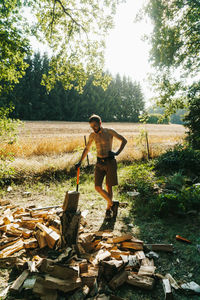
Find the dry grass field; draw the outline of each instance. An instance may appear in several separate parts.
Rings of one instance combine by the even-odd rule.
[[[20,128],[18,142],[8,145],[1,145],[1,152],[14,154],[15,159],[12,165],[19,174],[29,174],[40,173],[46,170],[51,169],[57,170],[60,169],[65,169],[69,170],[78,159],[84,146],[84,136],[88,139],[91,130],[87,122],[52,122],[48,121],[34,122],[24,122],[24,125]],[[176,144],[182,142],[185,134],[185,128],[181,125],[161,125],[147,124],[147,125],[132,123],[104,123],[103,126],[112,128],[127,138],[128,142],[124,150],[117,159],[120,160],[138,160],[147,156],[146,145],[144,134],[145,129],[148,133],[148,138],[151,158],[156,157],[166,149]],[[89,157],[91,163],[95,162],[95,147],[93,146],[90,152]],[[118,141],[114,140],[113,150],[117,149],[119,145]]]

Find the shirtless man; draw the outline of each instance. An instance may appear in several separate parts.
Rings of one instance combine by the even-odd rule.
[[[115,205],[119,205],[119,202],[115,201],[115,202],[112,201],[113,195],[112,186],[116,185],[118,184],[117,173],[117,165],[116,161],[115,156],[119,155],[126,145],[127,141],[122,135],[118,134],[115,130],[102,127],[101,118],[97,115],[92,115],[89,119],[90,126],[93,130],[89,137],[89,141],[83,151],[80,161],[76,164],[76,168],[80,167],[81,163],[87,155],[91,145],[94,140],[96,145],[97,155],[97,162],[95,168],[95,188],[98,193],[100,193],[103,198],[107,201],[106,218],[116,217],[115,213],[116,211]],[[121,141],[121,144],[117,152],[112,152],[112,147],[113,137],[114,137]],[[106,191],[102,186],[103,180],[106,175]]]

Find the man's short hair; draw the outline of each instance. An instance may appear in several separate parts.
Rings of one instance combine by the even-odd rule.
[[[89,119],[89,123],[94,122],[96,122],[100,124],[101,122],[101,117],[97,115],[93,114],[94,115],[91,115]]]

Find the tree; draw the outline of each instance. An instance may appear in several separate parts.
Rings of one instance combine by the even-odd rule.
[[[104,62],[104,38],[108,31],[113,25],[113,17],[118,3],[124,0],[52,0],[3,0],[0,6],[0,49],[1,53],[0,57],[1,69],[0,82],[1,88],[0,92],[5,90],[6,85],[13,86],[23,74],[27,65],[23,60],[28,51],[30,44],[27,37],[32,33],[36,36],[38,40],[47,44],[52,51],[52,55],[50,67],[48,74],[43,75],[42,83],[45,84],[48,91],[55,87],[57,81],[62,82],[64,89],[70,89],[74,86],[78,92],[82,92],[88,78],[92,75],[94,76],[94,84],[99,85],[105,88],[109,80],[108,76],[102,74]],[[25,17],[24,8],[27,6],[28,12],[32,14],[32,22],[21,22]]]
[[[154,27],[152,34],[149,38],[152,46],[150,56],[152,63],[155,68],[155,74],[152,76],[155,88],[158,93],[157,103],[165,108],[165,113],[173,113],[178,108],[183,108],[188,102],[187,94],[190,88],[191,82],[194,82],[199,71],[200,63],[200,0],[172,0],[168,1],[162,0],[149,0],[147,5],[145,8],[145,12],[151,19]]]
[[[24,60],[25,56],[29,53],[29,44],[26,32],[27,28],[23,21],[19,11],[22,7],[22,2],[15,0],[7,0],[5,1],[1,1],[0,8],[0,93],[7,91],[12,88],[25,73],[25,70],[28,65]],[[25,30],[21,29],[24,27]]]

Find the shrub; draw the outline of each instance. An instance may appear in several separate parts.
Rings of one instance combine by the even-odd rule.
[[[179,145],[174,148],[175,149],[170,149],[168,150],[163,154],[158,157],[155,162],[155,169],[161,173],[162,174],[177,172],[181,171],[184,174],[193,174],[200,175],[200,151],[195,150],[189,147],[185,148]]]
[[[200,187],[191,186],[193,187],[188,187],[179,192],[180,193],[174,192],[166,193],[157,195],[156,197],[152,197],[150,201],[149,206],[154,214],[157,214],[166,215],[169,213],[184,213],[191,210],[198,210],[200,207]]]

